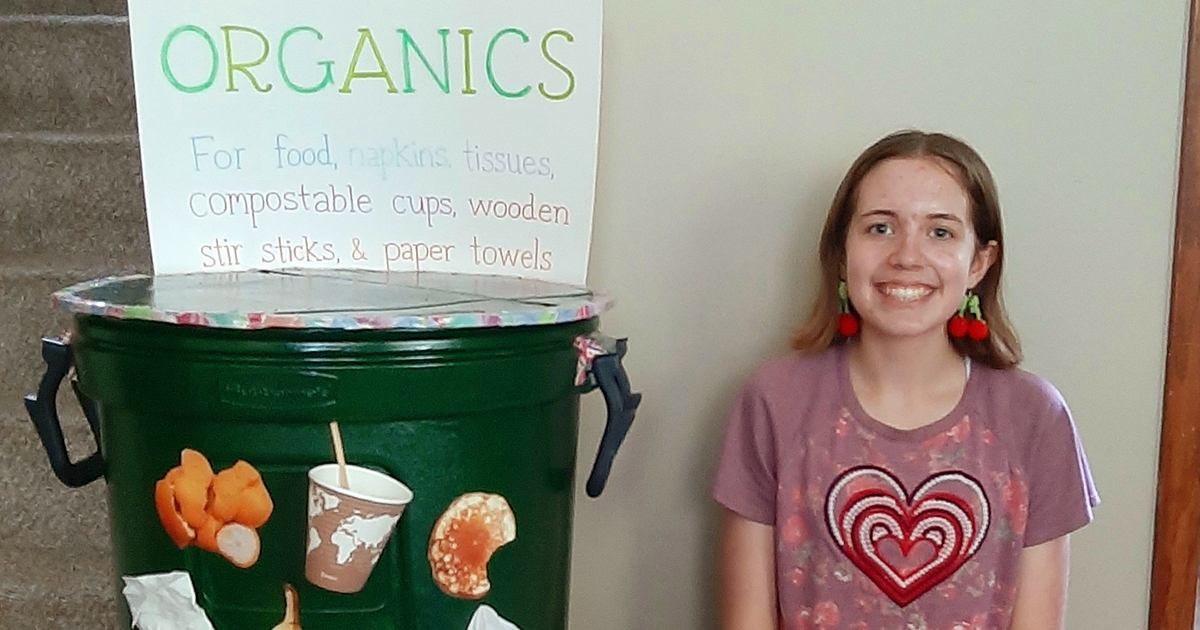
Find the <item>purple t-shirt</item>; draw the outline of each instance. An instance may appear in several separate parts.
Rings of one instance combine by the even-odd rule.
[[[764,365],[743,389],[728,425],[714,490],[716,500],[745,518],[775,527],[775,566],[781,629],[909,630],[988,630],[1008,628],[1015,597],[1018,560],[1022,549],[1063,536],[1089,523],[1098,499],[1073,421],[1061,394],[1045,380],[1019,369],[997,370],[974,362],[961,400],[947,416],[916,430],[900,430],[875,420],[863,411],[850,385],[846,347],[839,345],[817,355],[794,354]]]

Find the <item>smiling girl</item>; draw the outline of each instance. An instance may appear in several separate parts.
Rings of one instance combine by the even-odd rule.
[[[811,314],[793,340],[797,352],[762,366],[742,391],[728,425],[713,495],[724,507],[721,541],[721,617],[723,630],[823,629],[884,630],[1058,630],[1063,627],[1068,578],[1069,534],[1088,523],[1098,499],[1069,409],[1058,391],[1045,380],[1017,368],[1022,352],[1000,301],[1000,279],[1004,253],[999,204],[992,176],[975,150],[949,135],[905,131],[880,139],[853,163],[834,197],[820,242],[821,286]]]

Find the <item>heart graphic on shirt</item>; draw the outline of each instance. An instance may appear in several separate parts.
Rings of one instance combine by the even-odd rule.
[[[891,599],[902,608],[953,574],[978,550],[988,530],[990,513],[988,500],[980,484],[963,472],[941,472],[923,481],[910,496],[892,473],[872,465],[852,468],[839,476],[828,493],[826,504],[826,520],[831,533],[841,551]]]

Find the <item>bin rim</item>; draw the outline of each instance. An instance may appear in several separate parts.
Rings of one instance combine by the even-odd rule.
[[[53,293],[52,302],[76,316],[97,316],[117,320],[137,320],[222,329],[431,330],[508,327],[561,324],[591,319],[611,309],[614,303],[609,296],[580,286],[508,276],[431,272],[392,272],[344,269],[282,269],[211,273],[108,276],[75,284]]]

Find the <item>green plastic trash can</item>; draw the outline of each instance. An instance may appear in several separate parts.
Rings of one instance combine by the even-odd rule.
[[[26,404],[57,476],[72,487],[103,478],[107,484],[116,575],[120,578],[187,572],[200,605],[217,630],[269,630],[284,617],[284,584],[293,586],[298,596],[299,624],[305,629],[463,630],[484,605],[522,630],[561,630],[566,628],[579,395],[599,386],[610,414],[586,491],[599,496],[638,403],[620,366],[625,342],[597,335],[598,315],[609,307],[609,299],[582,288],[526,279],[456,274],[310,270],[106,278],[56,292],[55,301],[76,315],[70,340],[42,340],[48,374]],[[390,475],[414,494],[389,537],[366,531],[342,537],[337,556],[348,561],[364,553],[378,559],[361,591],[338,593],[305,581],[306,554],[322,540],[310,525],[309,470],[333,460],[329,424],[337,420],[349,463]],[[97,440],[98,452],[76,463],[68,458],[54,404],[56,391],[74,367],[71,382]],[[447,569],[472,579],[470,590],[446,583]],[[495,538],[497,523],[515,524],[515,537]],[[119,597],[124,628],[132,622],[125,597]],[[470,539],[472,523],[485,533]],[[479,509],[462,511],[473,497]]]

